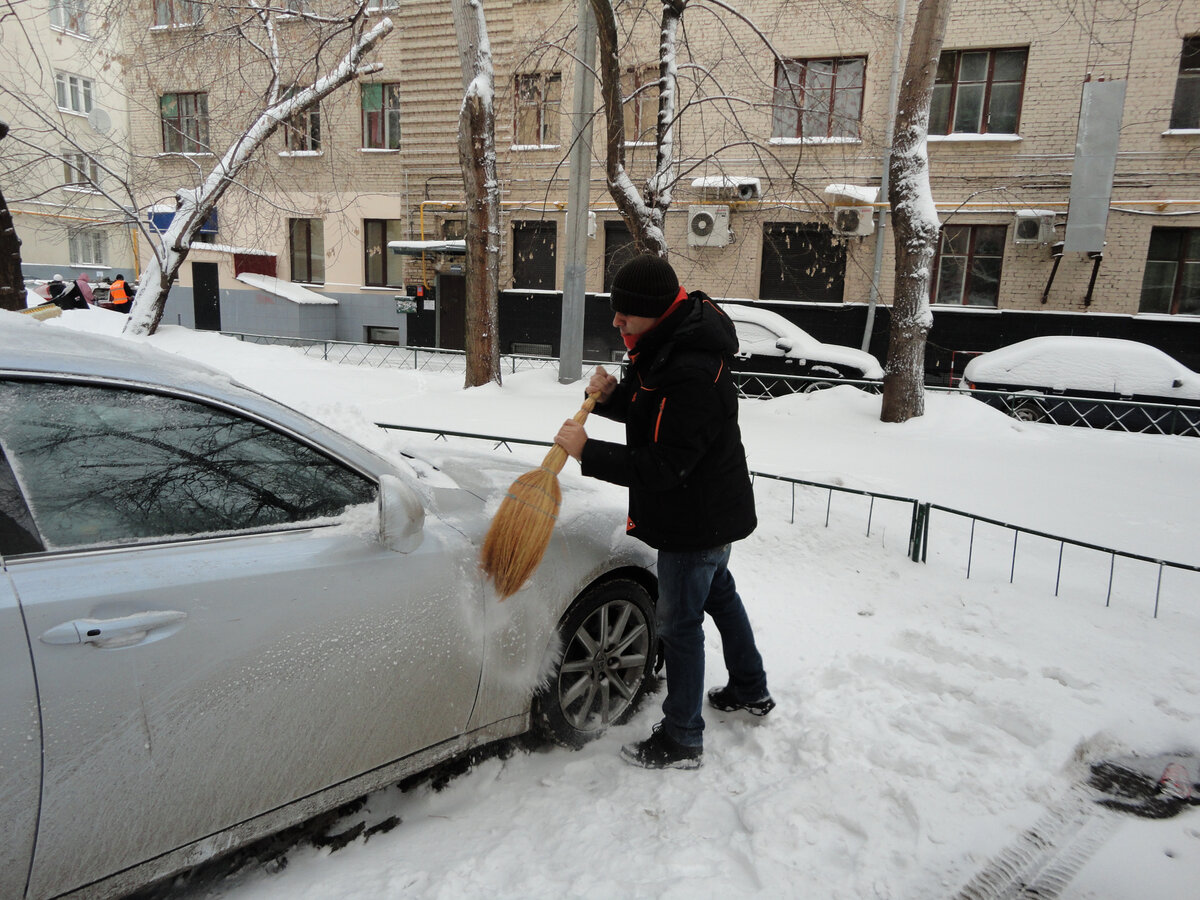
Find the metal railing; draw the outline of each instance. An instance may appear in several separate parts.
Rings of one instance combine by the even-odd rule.
[[[233,332],[221,332],[226,335],[248,343],[287,346],[300,351],[303,355],[341,364],[409,369],[438,373],[464,373],[466,369],[466,355],[464,351],[342,341],[296,338]],[[511,354],[501,354],[501,362],[505,371],[512,373],[559,366],[558,357]]]
[[[1058,548],[1053,567],[1054,597],[1063,589],[1067,547],[1089,552],[1088,559],[1101,561],[1099,577],[1093,564],[1083,575],[1083,590],[1103,592],[1105,607],[1112,605],[1120,560],[1123,566],[1149,567],[1141,572],[1121,571],[1126,580],[1138,583],[1137,591],[1152,592],[1154,618],[1158,617],[1163,600],[1164,574],[1169,573],[1191,579],[1179,592],[1185,598],[1200,593],[1200,565],[1178,562],[1104,546],[913,498],[790,477],[771,473],[751,471],[756,486],[761,480],[786,485],[790,492],[789,524],[796,524],[797,488],[825,494],[823,526],[830,527],[834,495],[864,497],[867,501],[865,535],[870,537],[882,503],[906,509],[908,533],[906,555],[914,562],[928,563],[931,533],[950,532],[947,528],[931,529],[932,513],[937,512],[970,528],[962,537],[966,545],[966,556],[961,562],[967,579],[980,567],[984,541],[977,531],[981,524],[1011,534],[1011,541],[991,542],[991,569],[1015,583],[1021,553],[1025,553],[1023,572],[1045,564],[1047,581],[1050,575],[1043,547]],[[542,447],[553,446],[547,441],[376,422],[381,429],[429,434],[436,440],[454,437],[493,442],[493,450],[502,447],[511,451],[513,444]],[[952,537],[946,537],[947,552],[955,546]],[[997,570],[995,559],[999,551],[1003,567]],[[1042,551],[1030,542],[1031,538],[1042,542]],[[1081,566],[1078,558],[1073,563],[1078,570]]]

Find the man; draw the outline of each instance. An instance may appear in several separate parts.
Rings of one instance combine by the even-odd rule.
[[[774,707],[749,620],[727,566],[732,542],[748,536],[756,526],[754,499],[738,425],[738,402],[728,363],[738,344],[732,321],[703,293],[682,291],[672,266],[654,255],[638,255],[615,275],[611,295],[614,327],[620,330],[630,358],[626,379],[619,383],[600,366],[589,381],[587,392],[600,394],[594,413],[626,423],[626,445],[589,439],[583,426],[568,419],[555,439],[581,465],[583,474],[629,487],[628,532],[658,550],[659,588],[657,614],[666,663],[667,694],[663,704],[663,719],[648,739],[622,747],[623,759],[640,767],[694,769],[700,767],[703,747],[704,613],[712,617],[721,636],[729,684],[709,691],[709,704],[723,711],[744,710],[761,717]]]
[[[108,302],[101,305],[107,308],[127,314],[131,308],[131,298],[128,292],[127,286],[122,274],[118,273],[110,282]]]

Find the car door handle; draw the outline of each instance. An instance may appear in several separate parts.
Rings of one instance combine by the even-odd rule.
[[[64,644],[91,643],[101,647],[127,646],[145,640],[152,631],[186,620],[187,614],[181,611],[144,611],[125,616],[106,619],[84,618],[60,624],[49,629],[39,637],[43,643],[59,645]]]

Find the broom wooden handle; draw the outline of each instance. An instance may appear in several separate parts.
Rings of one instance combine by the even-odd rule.
[[[555,474],[559,473],[563,468],[568,457],[566,450],[556,443],[544,458],[541,468],[545,469]],[[588,395],[578,412],[571,418],[579,424],[584,423],[594,408],[600,396],[599,392]]]

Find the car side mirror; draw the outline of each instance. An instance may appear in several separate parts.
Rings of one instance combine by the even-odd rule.
[[[785,338],[780,338],[776,341],[775,348],[783,351],[786,353],[791,351],[793,347],[793,342]]]
[[[408,553],[417,549],[422,543],[425,514],[423,503],[414,489],[394,475],[385,474],[380,477],[379,504],[379,537],[381,542],[391,550],[402,553]]]

